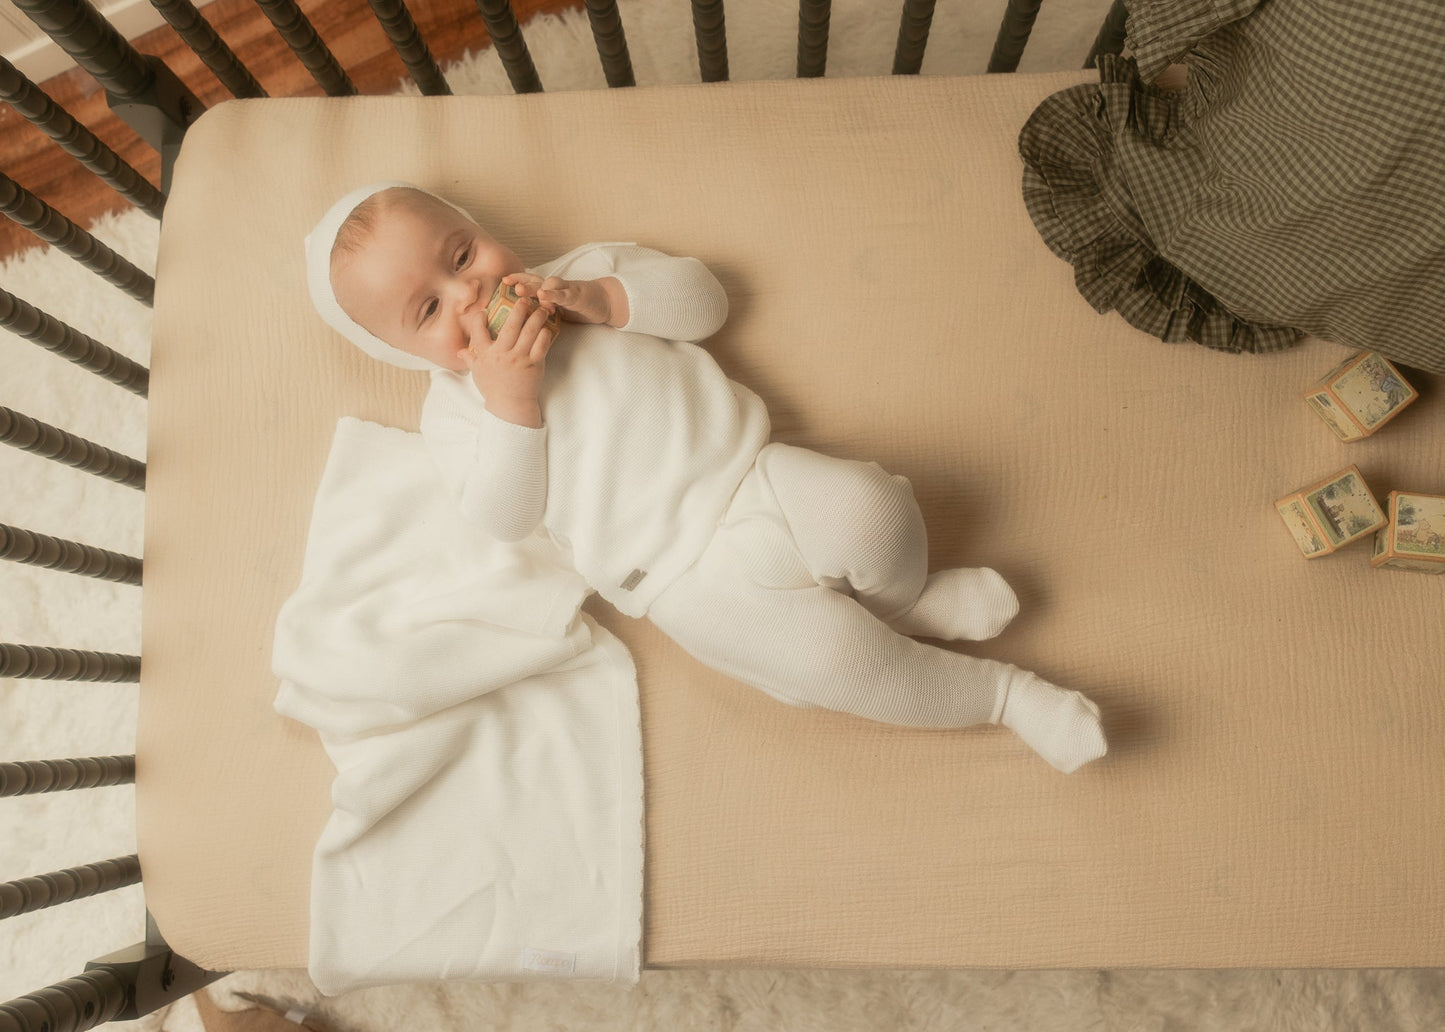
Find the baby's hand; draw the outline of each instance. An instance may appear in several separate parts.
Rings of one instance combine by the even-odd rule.
[[[494,341],[488,334],[485,310],[479,307],[463,317],[470,344],[461,355],[489,411],[505,421],[536,428],[542,427],[539,396],[547,354],[555,338],[554,331],[545,324],[554,307],[525,298],[516,303]]]
[[[624,325],[626,321],[626,312],[618,313],[615,301],[621,291],[620,284],[615,291],[608,289],[609,280],[568,281],[559,277],[542,278],[530,273],[516,273],[504,277],[503,282],[511,284],[520,297],[534,298],[544,303],[554,305],[562,314],[564,320],[582,323]],[[621,314],[622,318],[613,318]]]

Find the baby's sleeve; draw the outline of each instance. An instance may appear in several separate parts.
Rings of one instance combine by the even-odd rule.
[[[485,409],[480,396],[469,397],[470,377],[434,374],[432,388],[424,405],[420,430],[450,492],[457,501],[465,519],[497,540],[518,542],[532,534],[542,522],[547,498],[547,428],[530,428],[503,421]]]
[[[673,340],[696,342],[711,336],[722,327],[729,311],[726,291],[704,263],[693,257],[677,257],[631,243],[601,243],[578,249],[538,270],[539,275],[555,275],[570,279],[597,279],[612,276],[620,283],[628,298],[629,320],[621,329]]]

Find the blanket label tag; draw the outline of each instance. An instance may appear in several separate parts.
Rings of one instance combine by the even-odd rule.
[[[527,970],[557,975],[571,975],[575,972],[576,962],[576,954],[556,951],[541,950],[525,947],[523,954],[523,968]]]
[[[642,581],[647,576],[647,572],[639,569],[634,569],[622,583],[621,586],[622,590],[627,591],[634,590]]]

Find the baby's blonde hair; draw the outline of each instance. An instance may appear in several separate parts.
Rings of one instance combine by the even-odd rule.
[[[436,198],[422,190],[409,187],[391,187],[374,194],[364,200],[350,212],[337,231],[330,254],[330,263],[334,271],[340,258],[358,253],[372,236],[379,218],[387,209],[398,204],[441,204]]]
[[[357,253],[370,237],[375,227],[378,214],[382,204],[381,198],[384,191],[368,197],[351,211],[338,229],[331,249],[330,260],[334,268],[339,257]]]

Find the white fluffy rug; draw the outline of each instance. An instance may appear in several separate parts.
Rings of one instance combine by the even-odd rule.
[[[455,985],[382,989],[323,1002],[302,972],[240,972],[209,990],[224,1009],[241,1008],[234,991],[251,991],[320,1010],[340,1030],[368,1032],[405,1026],[447,1032],[478,1029],[999,1030],[1229,1030],[1436,1030],[1445,1028],[1445,973],[1434,971],[1003,972],[647,972],[636,990],[592,985]],[[8,448],[0,448],[0,521],[134,555],[142,553],[143,495]],[[0,680],[0,760],[130,753],[135,719],[134,687]],[[139,590],[4,563],[0,640],[133,653],[139,650]],[[4,801],[0,806],[0,881],[134,852],[132,792],[121,788]],[[0,330],[0,403],[142,459],[145,445],[145,403]],[[143,938],[143,899],[138,887],[0,924],[0,1001],[78,973],[87,960]],[[149,312],[61,255],[36,248],[0,267],[5,288],[141,362],[148,360]],[[684,0],[621,0],[623,20],[639,85],[698,81],[689,6]],[[735,80],[792,76],[798,8],[787,0],[727,0],[731,75]],[[834,0],[828,70],[831,76],[888,74],[897,31],[899,2]],[[974,74],[984,69],[1004,0],[943,0],[938,4],[923,74]],[[525,34],[543,82],[549,90],[605,87],[584,13],[532,21]],[[1060,0],[1044,5],[1020,71],[1078,68],[1109,5],[1109,0]],[[158,232],[150,218],[136,212],[103,220],[93,231],[144,268],[153,268]],[[495,56],[485,52],[448,71],[458,93],[505,93],[511,90]],[[185,1001],[137,1023],[137,1028],[200,1032],[195,1005]]]

